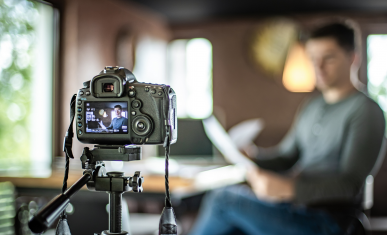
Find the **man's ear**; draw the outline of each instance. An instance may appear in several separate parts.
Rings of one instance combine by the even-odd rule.
[[[352,67],[358,69],[359,69],[359,68],[361,64],[361,57],[359,53],[355,52],[353,52],[351,58],[352,56]]]
[[[366,90],[366,86],[359,78],[358,74],[362,59],[359,52],[353,52],[352,55],[351,75],[351,81],[355,88],[361,91],[365,91]]]

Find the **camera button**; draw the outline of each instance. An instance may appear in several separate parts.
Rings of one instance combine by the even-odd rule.
[[[150,88],[149,87],[145,87],[145,91],[148,92],[149,92]]]
[[[132,116],[135,116],[136,114],[135,110],[134,112],[133,110],[131,113]]]
[[[86,91],[86,95],[89,96],[91,94],[90,91]]]
[[[84,92],[83,91],[79,91],[79,95],[84,95]]]
[[[143,122],[139,122],[137,125],[137,128],[141,130],[145,129],[145,124]]]
[[[158,94],[160,96],[162,96],[163,92],[161,91],[159,91]]]
[[[134,100],[132,103],[132,107],[135,108],[139,108],[141,106],[141,102],[138,100]]]
[[[82,130],[78,130],[78,135],[82,135],[83,133],[83,131]]]
[[[130,90],[128,93],[129,97],[133,98],[136,94],[135,90]]]
[[[78,120],[82,120],[82,115],[78,114],[77,117]]]
[[[80,107],[78,107],[77,110],[78,112],[82,112],[82,108]]]
[[[80,122],[78,122],[77,125],[80,129],[82,127],[82,123]]]
[[[79,99],[77,102],[78,105],[81,105],[82,103],[81,99],[80,101]]]
[[[154,90],[153,88],[151,91],[151,94],[155,94],[156,92],[155,88]]]

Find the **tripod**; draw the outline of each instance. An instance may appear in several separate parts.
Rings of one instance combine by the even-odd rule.
[[[124,176],[124,172],[108,172],[107,174],[104,165],[103,160],[116,161],[116,160],[125,161],[141,160],[141,148],[137,146],[118,146],[96,145],[94,149],[90,151],[86,146],[81,157],[82,164],[82,168],[88,170],[94,170],[94,178],[87,183],[87,188],[91,191],[106,191],[109,195],[109,230],[102,231],[101,235],[115,234],[124,235],[129,235],[129,232],[123,231],[122,228],[122,194],[128,191],[132,191],[140,194],[143,191],[142,184],[144,180],[140,175],[140,171],[136,171],[133,177]]]
[[[41,233],[47,229],[65,209],[70,201],[70,197],[86,184],[89,191],[106,191],[109,195],[109,202],[110,206],[109,213],[109,229],[94,235],[107,235],[111,234],[118,235],[129,235],[129,232],[122,230],[122,194],[128,191],[139,193],[143,191],[142,185],[144,180],[140,175],[140,171],[136,171],[133,177],[124,176],[124,172],[110,172],[106,173],[105,165],[103,161],[128,161],[141,160],[141,148],[137,146],[133,146],[95,145],[93,150],[89,150],[86,146],[81,157],[82,167],[85,170],[82,177],[68,189],[63,193],[59,195],[52,200],[29,222],[29,226],[32,231],[36,233]]]

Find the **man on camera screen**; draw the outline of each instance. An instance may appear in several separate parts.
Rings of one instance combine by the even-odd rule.
[[[122,131],[123,130],[127,130],[128,123],[128,119],[122,116],[122,108],[120,105],[116,105],[115,107],[114,105],[114,111],[116,115],[116,117],[112,120],[110,125],[107,127],[100,121],[99,123],[102,129],[110,129]]]

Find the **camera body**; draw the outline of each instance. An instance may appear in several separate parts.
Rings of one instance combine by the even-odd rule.
[[[157,84],[143,83],[138,82],[135,77],[128,69],[121,67],[105,67],[105,69],[91,80],[84,83],[84,87],[78,91],[76,102],[76,110],[75,117],[77,138],[81,143],[112,145],[143,144],[150,144],[152,145],[163,144],[167,135],[171,135],[169,139],[171,145],[177,141],[177,124],[176,101],[176,94],[170,86]]]

